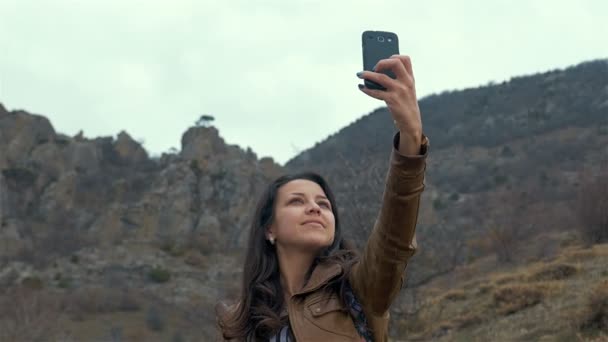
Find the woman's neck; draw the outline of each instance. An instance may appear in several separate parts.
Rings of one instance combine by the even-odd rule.
[[[306,280],[306,276],[315,259],[315,255],[311,253],[295,250],[287,250],[277,245],[277,253],[281,277],[281,283],[286,300],[299,291],[304,287]]]

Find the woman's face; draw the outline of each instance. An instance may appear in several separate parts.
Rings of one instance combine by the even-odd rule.
[[[268,231],[275,239],[277,246],[295,248],[317,252],[333,243],[335,231],[335,220],[330,203],[321,187],[313,181],[299,179],[288,182],[279,188],[274,208],[275,212],[274,220]]]

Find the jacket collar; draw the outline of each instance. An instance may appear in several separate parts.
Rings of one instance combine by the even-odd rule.
[[[330,280],[339,275],[343,272],[343,268],[341,265],[334,263],[321,263],[316,265],[308,281],[303,289],[293,295],[299,295],[315,291],[316,290],[327,284]]]

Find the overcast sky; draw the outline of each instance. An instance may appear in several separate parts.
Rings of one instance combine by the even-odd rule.
[[[22,109],[48,117],[58,132],[73,135],[82,129],[86,137],[114,136],[123,129],[140,141],[153,156],[174,147],[180,149],[181,134],[203,113],[215,116],[215,125],[228,143],[252,148],[259,156],[270,156],[281,163],[383,104],[358,91],[355,73],[362,69],[360,34],[365,30],[385,30],[399,34],[401,53],[412,57],[419,98],[432,93],[506,80],[513,76],[566,67],[587,60],[608,57],[608,0],[479,1],[285,1],[213,1],[195,0],[150,1],[105,0],[101,1],[0,0],[0,100],[9,110]]]

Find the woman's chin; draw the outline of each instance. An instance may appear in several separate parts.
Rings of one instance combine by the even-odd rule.
[[[332,244],[332,240],[326,238],[322,240],[318,239],[311,239],[305,243],[303,244],[309,247],[311,249],[316,251],[317,252],[328,247]]]
[[[305,236],[300,239],[293,241],[289,244],[293,247],[303,250],[309,250],[313,252],[318,252],[323,249],[328,247],[333,243],[333,239],[329,238],[326,236],[315,236],[311,233],[309,236]]]

